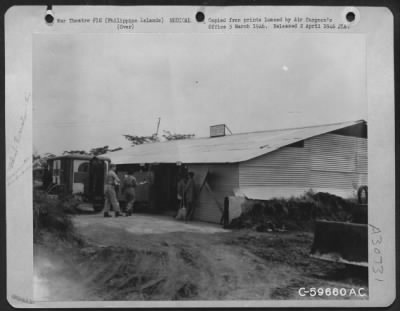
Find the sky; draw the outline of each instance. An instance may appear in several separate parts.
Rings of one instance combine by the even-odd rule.
[[[364,36],[356,34],[206,34],[35,34],[33,42],[33,140],[34,150],[40,154],[48,152],[60,154],[65,150],[84,150],[107,145],[113,148],[130,146],[122,134],[141,135],[151,135],[156,131],[158,118],[161,118],[159,134],[166,130],[178,133],[192,133],[199,137],[209,136],[209,125],[225,123],[233,133],[248,132],[331,123],[362,119],[367,120],[365,45]]]

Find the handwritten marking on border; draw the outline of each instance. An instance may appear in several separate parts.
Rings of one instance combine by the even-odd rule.
[[[371,241],[373,249],[372,262],[372,271],[375,276],[374,280],[379,281],[383,281],[383,274],[384,270],[383,259],[383,254],[381,248],[382,247],[383,239],[380,228],[377,227],[371,224],[369,224],[370,227],[372,231],[371,237]]]
[[[28,109],[28,104],[30,100],[31,96],[31,94],[29,93],[25,93],[24,100],[25,98],[25,107],[24,114],[19,118],[20,124],[16,135],[14,135],[13,140],[11,146],[12,151],[10,156],[9,159],[9,163],[8,168],[9,170],[13,169],[19,150],[19,145],[21,140],[27,117]]]
[[[9,186],[13,184],[16,181],[23,175],[24,175],[26,171],[32,168],[32,166],[31,157],[26,157],[24,160],[22,165],[21,165],[8,176],[7,177],[7,186]]]

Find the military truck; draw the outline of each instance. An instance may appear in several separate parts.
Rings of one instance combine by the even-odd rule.
[[[109,158],[102,156],[95,156],[76,154],[70,154],[49,158],[47,162],[52,179],[50,184],[45,191],[50,195],[73,195],[82,198],[82,204],[98,212],[103,209],[104,201],[105,178],[110,162]]]

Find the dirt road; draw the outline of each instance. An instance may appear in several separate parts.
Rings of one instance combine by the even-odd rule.
[[[44,299],[105,300],[175,300],[188,299],[192,300],[279,299],[310,299],[298,295],[299,287],[324,287],[354,289],[365,288],[367,293],[368,278],[365,271],[351,271],[340,265],[330,264],[308,257],[312,241],[312,234],[300,232],[280,233],[263,233],[242,230],[232,231],[223,230],[218,226],[201,223],[190,223],[176,222],[172,217],[136,215],[130,217],[112,218],[104,218],[99,215],[86,215],[76,216],[74,220],[78,233],[82,235],[87,244],[71,246],[57,244],[51,237],[45,245],[36,247],[37,295]],[[352,296],[335,298],[367,299],[366,297]],[[57,246],[49,251],[49,247],[52,243]],[[50,259],[51,265],[42,265]],[[323,299],[335,299],[334,295]]]

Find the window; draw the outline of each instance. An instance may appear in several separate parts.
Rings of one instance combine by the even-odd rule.
[[[78,172],[88,172],[89,168],[89,163],[87,162],[83,163],[81,163],[78,168]]]

